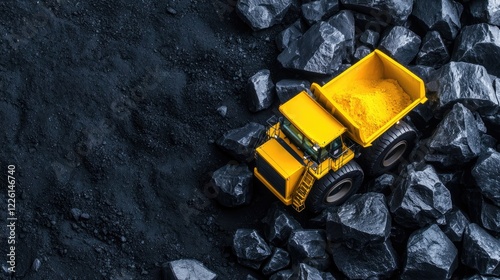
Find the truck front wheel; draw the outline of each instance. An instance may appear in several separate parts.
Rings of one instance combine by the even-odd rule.
[[[404,156],[411,150],[411,146],[413,146],[416,135],[415,130],[405,122],[401,121],[392,127],[375,141],[374,141],[372,146],[363,151],[361,157],[362,161],[361,162],[366,173],[373,176],[376,176],[386,172],[396,166],[400,159]]]
[[[314,184],[306,201],[306,208],[315,213],[319,212],[328,207],[342,204],[344,202],[358,190],[363,180],[364,174],[360,166],[353,160],[352,160],[336,172],[331,171],[326,175]]]

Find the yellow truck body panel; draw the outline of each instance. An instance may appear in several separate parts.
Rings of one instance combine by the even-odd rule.
[[[424,82],[417,76],[396,61],[379,50],[374,51],[322,87],[314,83],[311,88],[318,102],[344,126],[347,128],[347,133],[349,137],[363,147],[370,147],[375,140],[417,106],[418,104],[426,102]],[[401,87],[411,98],[411,103],[384,125],[370,135],[365,136],[360,132],[364,129],[353,120],[349,113],[338,107],[335,102],[335,93],[336,89],[356,84],[356,81],[370,79],[395,79]]]

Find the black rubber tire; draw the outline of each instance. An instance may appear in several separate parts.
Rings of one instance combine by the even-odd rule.
[[[330,206],[334,206],[339,205],[346,201],[350,197],[357,192],[363,181],[364,175],[362,168],[353,160],[352,160],[336,172],[331,171],[321,179],[315,182],[306,201],[306,208],[313,213],[317,213]],[[331,194],[335,189],[337,193]]]
[[[389,129],[375,141],[372,146],[361,151],[360,162],[363,167],[366,174],[372,176],[378,176],[388,171],[397,165],[400,159],[406,156],[411,150],[414,145],[416,135],[416,131],[411,126],[401,120],[400,122]]]

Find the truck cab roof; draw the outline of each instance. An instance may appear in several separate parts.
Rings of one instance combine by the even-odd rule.
[[[318,145],[322,148],[344,133],[347,129],[311,97],[304,90],[279,107],[280,112],[302,133],[312,142]]]

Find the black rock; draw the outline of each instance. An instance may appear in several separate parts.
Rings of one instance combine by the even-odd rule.
[[[271,79],[269,70],[265,69],[259,71],[255,74],[248,80],[247,91],[249,99],[249,110],[253,112],[261,111],[270,107],[274,99],[274,85]]]
[[[259,280],[253,276],[249,274],[248,274],[246,278],[246,280]]]
[[[254,156],[254,150],[259,143],[260,139],[264,136],[265,132],[265,128],[263,125],[256,123],[252,122],[242,127],[231,130],[224,134],[221,138],[217,140],[217,145],[227,152],[237,160],[249,162],[253,160]]]
[[[489,151],[489,149],[495,149],[497,145],[497,139],[492,136],[487,134],[483,134],[482,136],[481,134],[481,154],[490,152]]]
[[[440,123],[432,136],[430,137],[428,145],[433,154],[437,154],[442,156],[439,160],[435,160],[432,154],[426,155],[425,159],[431,162],[436,161],[444,166],[456,166],[461,165],[477,157],[480,153],[480,132],[478,129],[476,120],[470,110],[458,102]]]
[[[343,34],[329,24],[324,22],[318,22],[306,31],[303,36],[296,41],[294,41],[278,56],[278,60],[283,67],[286,68],[321,74],[326,74],[330,73],[340,65],[345,55],[345,51],[344,44],[345,38]]]
[[[288,252],[280,248],[274,248],[271,256],[267,262],[264,265],[262,269],[262,273],[265,275],[269,275],[274,273],[286,267],[290,264],[290,257]]]
[[[439,106],[444,110],[450,108],[455,102],[461,102],[465,104],[473,110],[477,110],[486,112],[499,105],[492,82],[486,70],[483,66],[461,62],[451,62],[443,66],[436,77],[437,87],[437,92],[439,99]]]
[[[377,32],[370,29],[366,29],[363,33],[362,32],[359,38],[360,42],[371,48],[375,48],[376,47],[380,37],[380,34]]]
[[[310,25],[312,25],[331,15],[335,12],[339,10],[339,0],[316,0],[304,4],[301,6],[302,16],[306,21]]]
[[[327,22],[332,26],[340,31],[344,36],[346,52],[347,57],[348,57],[354,54],[355,38],[355,20],[352,12],[348,10],[342,10],[328,19]]]
[[[300,263],[305,263],[321,270],[327,269],[330,263],[326,248],[326,240],[324,232],[320,230],[296,230],[291,233],[287,247],[292,260],[292,264],[297,265]]]
[[[431,66],[435,68],[439,68],[450,60],[450,56],[446,47],[438,31],[429,31],[425,36],[422,43],[419,53],[417,54],[416,63],[420,65]]]
[[[295,278],[292,278],[293,274],[293,270],[289,269],[290,270],[282,270],[272,275],[269,279],[270,280],[291,280]]]
[[[472,174],[475,180],[477,185],[481,191],[483,195],[491,200],[495,205],[500,206],[500,153],[498,152],[492,151],[482,155],[478,160],[472,170]]]
[[[489,275],[500,276],[500,240],[495,238],[489,234],[482,228],[479,225],[472,223],[465,230],[463,238],[463,252],[461,255],[461,260],[463,264],[477,270],[480,274]]]
[[[466,280],[498,280],[499,278],[492,276],[486,276],[477,274],[470,277],[466,278],[463,279]]]
[[[334,276],[329,272],[321,272],[322,276],[322,280],[336,280]]]
[[[78,208],[72,208],[70,211],[71,215],[75,221],[79,221],[79,219],[80,219],[83,212]]]
[[[280,22],[288,10],[292,3],[292,0],[238,0],[236,6],[236,11],[240,18],[246,23],[254,30],[259,30],[267,28],[276,24]]]
[[[378,14],[374,13],[374,16],[363,13],[352,11],[355,18],[356,28],[356,33],[358,33],[367,30],[372,30],[380,34],[387,28],[392,25],[390,23],[391,18],[383,13]]]
[[[163,266],[163,279],[168,280],[185,280],[189,279],[194,280],[210,280],[217,279],[217,275],[204,266],[200,261],[192,259],[181,259],[179,260],[171,261],[164,265]]]
[[[392,272],[396,269],[398,264],[397,255],[392,246],[390,240],[388,240],[382,243],[372,244],[361,249],[348,247],[344,244],[333,244],[331,248],[333,259],[336,266],[350,279],[367,279],[371,277],[380,277],[384,278],[389,277]]]
[[[430,82],[431,81],[435,80],[435,75],[439,72],[433,68],[433,67],[428,66],[416,65],[414,66],[409,66],[408,68],[414,73],[422,79],[423,79],[426,84]],[[430,117],[432,117],[432,114],[430,114]]]
[[[365,46],[361,46],[357,48],[353,56],[355,60],[360,60],[372,52],[373,51],[369,48]]]
[[[284,103],[302,91],[309,91],[309,89],[311,85],[308,81],[303,80],[299,80],[283,79],[285,80],[281,80],[276,83],[276,92],[279,100],[282,105]]]
[[[218,112],[220,116],[225,117],[227,114],[227,108],[228,110],[227,106],[221,105],[223,106],[218,107],[216,111]]]
[[[281,51],[289,46],[292,41],[295,41],[302,36],[306,29],[302,23],[300,19],[296,21],[291,25],[277,35],[276,40],[276,44],[278,48],[279,51]]]
[[[377,1],[357,0],[341,0],[341,2],[346,8],[369,14],[375,17],[382,18],[389,23],[399,24],[403,24],[411,13],[413,4],[413,0],[381,0]]]
[[[470,223],[467,218],[460,209],[456,208],[446,214],[445,217],[446,223],[440,226],[442,230],[452,242],[459,242],[462,240],[462,236],[465,229]]]
[[[390,235],[391,223],[391,217],[384,196],[379,193],[367,193],[353,196],[337,209],[332,215],[328,215],[326,227],[328,240],[335,242],[347,242],[350,246],[359,248],[371,243],[380,243],[385,241]]]
[[[438,219],[443,218],[446,213],[452,209],[452,205],[451,196],[449,191],[440,180],[433,167],[429,165],[419,166],[416,164],[409,164],[401,175],[401,180],[394,191],[389,202],[390,210],[396,222],[405,227],[421,227],[433,223]]]
[[[284,246],[288,240],[292,231],[297,230],[302,228],[299,222],[298,222],[289,214],[279,206],[277,204],[273,204],[267,214],[262,220],[264,227],[264,233],[266,238],[269,243],[275,246]]]
[[[500,2],[496,0],[475,0],[470,2],[470,10],[471,14],[476,20],[498,26],[500,25]]]
[[[249,204],[252,197],[252,187],[253,173],[251,172],[246,164],[241,164],[237,165],[233,164],[227,164],[214,172],[211,179],[211,183],[215,191],[214,195],[217,201],[222,205],[226,207],[235,207]]]
[[[383,36],[378,47],[380,49],[392,57],[399,62],[403,64],[408,64],[414,59],[418,52],[420,47],[421,41],[420,37],[412,31],[402,26],[394,26]]]
[[[500,30],[498,27],[482,23],[482,24],[471,25],[463,28],[460,34],[457,38],[454,51],[452,55],[452,61],[460,61],[473,63],[482,65],[487,69],[489,74],[500,76],[500,69],[495,59],[491,59],[500,56]]]
[[[321,272],[317,269],[304,263],[300,263],[296,268],[292,276],[292,279],[303,280],[323,280],[323,276]]]
[[[400,279],[450,279],[458,264],[458,251],[453,243],[440,229],[437,225],[432,225],[425,228],[418,230],[411,235],[408,241],[406,263]]]
[[[449,40],[453,40],[459,32],[461,27],[460,18],[463,11],[463,5],[452,0],[419,0],[414,3],[412,14],[423,27],[427,30],[434,30],[439,32],[444,39]]]
[[[486,200],[483,196],[479,190],[469,190],[466,195],[467,201],[467,205],[473,222],[478,224],[482,226],[482,227],[491,231],[500,233],[500,207],[493,205]]]
[[[238,229],[235,233],[233,237],[233,248],[234,252],[238,259],[239,263],[248,266],[252,268],[257,269],[263,261],[269,257],[272,253],[270,248],[264,240],[258,233],[256,230],[248,229]]]
[[[394,175],[389,173],[385,173],[374,179],[368,187],[368,191],[371,192],[377,192],[381,193],[390,189],[394,184],[396,179]]]

